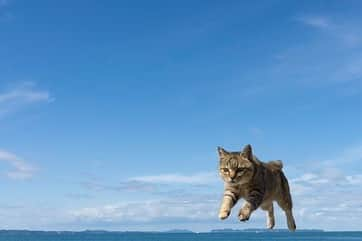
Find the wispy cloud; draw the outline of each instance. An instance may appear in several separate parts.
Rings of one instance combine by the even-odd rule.
[[[0,116],[13,112],[25,106],[37,103],[48,103],[54,101],[54,99],[47,90],[42,90],[37,87],[35,83],[31,82],[24,82],[5,90],[0,91]]]
[[[157,185],[151,183],[147,183],[133,180],[134,181],[122,181],[117,184],[107,184],[98,180],[88,180],[80,182],[82,186],[90,190],[95,191],[113,191],[117,192],[122,191],[131,191],[154,192],[158,189]]]
[[[81,208],[81,209],[70,211],[70,214],[74,217],[78,219],[92,221],[100,221],[123,222],[138,221],[145,222],[157,220],[166,220],[171,221],[176,219],[189,220],[208,220],[217,218],[217,209],[218,205],[216,200],[205,200],[202,202],[195,202],[186,198],[181,200],[151,200],[139,202],[132,202],[107,205],[96,207]]]
[[[340,172],[326,172],[322,172],[308,173],[301,176],[290,181],[291,188],[293,196],[295,213],[298,221],[302,227],[311,227],[310,224],[313,224],[317,227],[326,229],[349,230],[354,230],[359,229],[360,223],[362,216],[362,206],[360,202],[362,196],[360,193],[360,188],[362,181],[361,175],[344,175]],[[323,219],[323,223],[317,223],[322,219]],[[337,219],[339,223],[335,223]]]
[[[157,188],[155,192],[160,192],[157,200],[147,198],[143,201],[130,200],[126,202],[87,207],[71,210],[68,214],[77,221],[89,223],[106,222],[110,224],[123,223],[168,223],[177,222],[186,224],[196,221],[200,223],[212,223],[211,226],[218,224],[217,215],[222,187],[212,183],[222,183],[214,172],[191,174],[163,174],[128,178],[121,186],[128,187],[128,183],[135,182],[137,190],[139,185],[149,185],[156,187],[162,184],[163,193]],[[335,166],[336,162],[330,161],[322,165],[310,165],[310,168],[306,167],[302,174],[289,178],[294,204],[294,210],[299,228],[317,228],[347,230],[356,230],[360,224],[358,220],[362,218],[362,212],[360,188],[362,181],[362,174],[352,174],[347,170]],[[359,146],[347,149],[336,157],[340,163],[341,159],[350,164],[361,159]],[[251,227],[262,226],[265,221],[263,212],[259,211],[253,214]],[[284,227],[285,216],[281,210],[276,210],[278,227]],[[209,189],[201,191],[192,188],[195,184],[212,184]],[[233,216],[237,211],[237,206],[232,215],[225,225],[236,225],[237,220]],[[179,190],[180,195],[175,195],[168,191],[173,187],[185,187]],[[349,217],[352,213],[356,224],[351,224]],[[322,217],[324,222],[320,223]],[[336,225],[336,220],[340,221]],[[290,174],[287,170],[286,175]]]
[[[205,184],[214,183],[216,180],[219,181],[218,177],[216,172],[202,172],[200,173],[193,174],[189,175],[177,174],[167,174],[155,175],[147,176],[133,177],[128,180],[133,181],[138,181],[146,183],[162,183],[171,184],[169,183],[178,184],[194,184],[192,185],[201,184]]]
[[[297,18],[297,20],[306,25],[316,28],[323,29],[327,29],[333,26],[333,25],[329,19],[323,16],[305,16]]]
[[[329,18],[325,16],[319,15],[309,15],[296,18],[299,22],[307,26],[320,30],[343,43],[349,47],[354,47],[359,46],[362,42],[362,33],[359,26],[359,23],[347,22],[337,20],[333,21]]]
[[[362,157],[361,146],[356,145],[341,151],[341,153],[336,155],[335,159],[326,161],[315,161],[312,163],[306,162],[304,172],[294,178],[290,178],[290,182],[294,203],[294,207],[297,219],[301,226],[306,227],[312,223],[316,225],[320,228],[340,230],[359,230],[360,222],[362,218],[362,205],[360,201],[362,197],[360,190],[362,183],[362,175],[357,172],[351,173],[353,166],[358,167]],[[317,223],[323,218],[323,223]]]
[[[0,93],[0,104],[9,103],[24,103],[45,102],[49,102],[53,100],[50,96],[49,92],[47,91],[37,89],[35,84],[31,82],[25,82],[20,85],[14,88],[4,92]]]
[[[276,61],[272,64],[268,70],[271,81],[266,81],[262,84],[266,90],[271,89],[278,85],[282,87],[287,86],[289,92],[296,91],[300,91],[300,87],[315,90],[319,89],[327,94],[339,97],[355,96],[360,94],[362,90],[362,72],[360,67],[362,62],[362,56],[359,50],[362,46],[362,30],[360,30],[358,22],[329,16],[315,15],[296,16],[293,20],[300,26],[304,26],[299,33],[304,42],[301,45],[296,42],[286,46],[284,50],[275,55]],[[311,103],[304,102],[302,108],[314,108],[319,105],[325,105],[327,101],[318,97],[317,103],[313,97]],[[265,94],[272,94],[275,92],[269,91]],[[311,29],[313,34],[306,34]],[[307,94],[314,95],[313,90]]]
[[[94,191],[98,192],[102,191],[121,192],[141,192],[161,196],[167,196],[169,195],[176,196],[181,193],[184,194],[188,191],[190,192],[207,188],[221,183],[221,181],[216,172],[201,172],[193,174],[165,174],[145,176],[131,177],[114,184],[105,182],[106,181],[96,177],[89,178],[81,182],[80,185],[90,191]]]
[[[328,159],[315,162],[314,167],[318,167],[319,170],[332,169],[336,170],[337,169],[344,170],[347,166],[348,168],[353,167],[354,171],[361,170],[360,168],[360,164],[362,160],[362,144],[356,144],[346,148],[342,148],[342,150],[337,154],[333,157]]]
[[[95,198],[91,195],[86,193],[68,193],[64,196],[70,199],[80,200],[83,199],[90,199]]]
[[[331,169],[329,170],[327,169],[320,172],[312,173],[306,173],[298,177],[291,180],[291,183],[295,184],[304,185],[308,186],[309,188],[314,187],[320,187],[324,185],[333,185],[341,187],[342,186],[347,186],[352,187],[361,183],[361,175],[345,175],[336,169]]]
[[[6,172],[6,176],[11,179],[18,180],[22,180],[32,178],[36,171],[36,168],[25,161],[16,155],[10,152],[3,150],[0,149],[0,161],[2,161],[6,162],[11,165],[13,170]]]

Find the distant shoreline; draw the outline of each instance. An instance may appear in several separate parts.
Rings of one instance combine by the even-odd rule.
[[[283,232],[289,233],[288,229],[276,229],[272,230],[264,229],[214,229],[209,231],[201,232],[196,232],[189,230],[177,229],[173,230],[161,231],[119,231],[97,230],[92,230],[70,231],[55,231],[51,230],[47,231],[37,230],[23,230],[1,229],[0,234],[11,234],[34,233],[47,233],[47,234],[51,233],[62,234],[76,233],[97,234],[107,234],[111,233],[120,234],[125,233],[123,234],[137,233],[160,234],[211,234],[234,233],[265,233],[265,232],[272,233],[285,233]],[[358,231],[334,231],[318,229],[301,229],[295,231],[298,232],[318,233],[322,232],[324,233],[327,232],[362,232],[362,230]]]

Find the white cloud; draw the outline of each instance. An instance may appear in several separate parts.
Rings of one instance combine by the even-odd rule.
[[[0,161],[4,161],[8,163],[12,166],[13,170],[7,172],[6,175],[8,178],[16,180],[22,180],[32,178],[37,169],[31,165],[20,158],[14,154],[6,151],[4,150],[0,150]]]
[[[34,87],[36,87],[34,83],[30,82],[25,82],[20,85],[14,88],[1,93],[0,94],[0,104],[9,103],[24,103],[45,102],[49,102],[53,100],[50,96],[49,91],[39,90]]]
[[[93,227],[97,228],[101,227],[106,229],[112,227],[117,228],[122,227],[126,230],[140,229],[150,225],[158,225],[156,229],[174,228],[178,225],[195,230],[193,224],[197,222],[204,231],[217,227],[231,228],[265,228],[265,213],[259,210],[253,215],[249,222],[241,225],[236,216],[242,202],[235,206],[229,219],[225,221],[219,221],[217,217],[222,191],[221,181],[214,172],[192,174],[166,174],[150,176],[134,177],[126,180],[117,185],[111,186],[100,184],[93,184],[96,190],[116,190],[125,195],[122,202],[108,201],[104,203],[82,205],[64,209],[58,214],[53,214],[49,210],[47,214],[32,214],[32,218],[25,217],[30,223],[33,218],[45,216],[42,225],[57,227],[64,225],[69,228],[80,227],[88,228]],[[362,182],[362,174],[350,174],[348,170],[333,167],[335,163],[331,161],[329,166],[316,167],[312,165],[297,176],[289,179],[294,203],[294,212],[298,228],[321,228],[331,230],[356,230],[360,228],[362,217],[362,210],[360,189]],[[142,185],[161,185],[164,192],[156,196],[151,196]],[[285,216],[275,203],[276,210],[277,228],[285,228]],[[194,184],[208,184],[212,182],[217,182],[221,185],[212,185],[207,189],[198,190],[192,188]],[[356,148],[350,148],[351,151],[342,152],[341,156],[348,156],[343,153],[354,153],[348,157],[358,161],[359,153]],[[178,196],[169,192],[170,188],[183,186]],[[131,195],[125,194],[124,190],[137,190],[140,194],[135,193]],[[12,159],[15,155],[1,154],[8,159]],[[1,222],[6,223],[6,218]],[[291,173],[287,171],[287,175]]]
[[[302,23],[307,25],[310,26],[321,29],[331,28],[329,27],[333,26],[331,22],[326,17],[322,16],[305,16],[303,17],[297,18],[298,21],[302,22]]]
[[[313,35],[307,34],[300,32],[301,38],[304,38],[303,44],[295,43],[287,45],[285,49],[276,54],[277,61],[269,69],[272,82],[265,81],[263,84],[265,89],[273,88],[277,84],[290,86],[290,91],[300,91],[300,87],[316,89],[321,89],[328,94],[332,94],[340,97],[360,95],[362,90],[362,71],[360,67],[362,62],[362,56],[360,51],[356,51],[362,46],[362,31],[357,21],[320,16],[315,16],[306,16],[297,18],[297,23],[306,26],[306,31],[313,30]],[[307,101],[302,104],[301,108],[312,109],[316,107],[316,103],[325,104],[322,100],[317,102],[311,97],[312,102]],[[293,89],[297,86],[299,88]]]
[[[171,184],[169,183],[176,184],[204,184],[213,183],[216,181],[220,181],[217,175],[216,171],[214,172],[206,172],[189,175],[175,174],[166,174],[147,176],[135,177],[128,179],[131,181],[137,181],[147,183],[162,183]]]
[[[318,228],[344,230],[356,230],[361,225],[362,215],[361,202],[362,196],[360,189],[362,182],[362,175],[346,175],[339,169],[333,168],[333,162],[331,167],[325,168],[308,173],[303,174],[299,177],[290,179],[290,183],[294,204],[294,208],[297,221],[301,227],[311,227],[311,224]],[[323,223],[318,222],[323,218]],[[339,220],[338,225],[334,220]]]
[[[353,47],[360,45],[362,42],[362,33],[359,26],[359,23],[356,24],[351,22],[346,22],[345,20],[332,22],[330,19],[324,16],[316,15],[312,16],[303,16],[296,19],[303,24],[311,27],[317,29],[322,30],[326,33],[344,43],[346,46]]]
[[[92,224],[105,222],[111,225],[117,223],[152,223],[156,222],[165,223],[179,222],[188,223],[195,221],[206,222],[212,220],[216,221],[220,198],[222,195],[222,189],[217,189],[213,186],[208,185],[217,183],[221,185],[222,182],[215,172],[201,172],[199,173],[187,175],[183,174],[166,174],[145,176],[133,177],[121,182],[117,185],[105,185],[98,182],[89,184],[87,182],[86,187],[96,190],[103,190],[120,191],[123,193],[126,191],[134,191],[141,192],[140,195],[143,196],[142,201],[138,200],[140,196],[136,194],[130,200],[119,203],[113,203],[90,207],[85,207],[71,210],[67,213],[75,222]],[[195,187],[206,185],[211,188],[206,189],[200,189]],[[158,199],[151,199],[151,195]]]
[[[228,225],[237,225],[238,221],[235,216],[240,206],[241,202],[233,209],[231,217],[225,222],[219,222],[216,216],[220,203],[222,192],[221,181],[215,172],[192,174],[164,174],[129,178],[126,182],[132,182],[155,185],[160,184],[169,184],[165,187],[161,187],[166,191],[157,196],[160,200],[151,200],[144,196],[144,201],[130,200],[126,202],[87,207],[72,210],[68,213],[76,222],[92,224],[103,223],[110,225],[126,222],[132,228],[132,223],[136,225],[142,223],[150,224],[158,223],[164,225],[171,225],[181,223],[190,228],[193,221],[205,225],[207,230],[221,224],[228,228]],[[362,183],[362,175],[349,173],[350,170],[335,167],[336,161],[329,161],[322,165],[307,165],[303,172],[298,176],[289,178],[294,205],[294,211],[297,222],[298,228],[320,228],[330,230],[357,230],[361,224],[362,212],[360,188]],[[347,149],[337,156],[347,162],[353,163],[360,159],[360,147],[356,147]],[[246,226],[240,227],[264,227],[265,217],[264,212],[259,210],[253,216]],[[285,216],[275,203],[278,228],[285,228]],[[201,196],[200,190],[192,189],[194,184],[211,184],[207,190],[203,188]],[[172,195],[168,190],[181,185],[183,188],[179,195]],[[217,181],[221,185],[216,185]],[[338,225],[335,220],[339,220]],[[321,218],[325,221],[320,222]]]
[[[20,84],[12,87],[12,88],[0,91],[0,117],[7,115],[10,113],[15,112],[24,107],[32,104],[39,103],[48,103],[54,101],[49,92],[45,90],[38,89],[36,85],[32,82],[24,82]]]
[[[122,192],[127,191],[140,192],[146,192],[151,193],[156,192],[157,188],[157,187],[158,186],[153,183],[148,183],[137,181],[131,180],[133,181],[123,181],[119,183],[116,185],[108,184],[98,180],[95,179],[91,180],[92,179],[81,182],[81,185],[86,188],[93,191],[111,191]]]
[[[305,174],[300,177],[292,179],[291,178],[291,182],[294,186],[295,184],[300,185],[306,185],[306,189],[314,188],[324,186],[322,185],[331,186],[346,186],[353,187],[353,185],[361,184],[362,180],[362,175],[356,174],[358,175],[341,175],[337,177],[337,176],[333,175],[329,176],[327,173],[327,175],[322,172],[319,173],[309,173]]]
[[[303,167],[295,167],[296,171],[291,172],[290,167],[286,170],[286,174],[289,178],[289,182],[294,205],[294,213],[298,228],[319,228],[329,230],[360,230],[362,217],[362,206],[361,202],[362,198],[361,188],[362,182],[362,175],[358,172],[358,168],[362,159],[361,151],[361,146],[356,145],[352,147],[343,149],[340,153],[332,154],[334,158],[327,161],[314,160],[313,162],[304,162]],[[284,219],[283,215],[277,218],[277,220]]]
[[[350,176],[346,176],[346,179],[349,184],[354,185],[361,185],[362,183],[362,175],[348,175]]]
[[[139,202],[132,202],[107,205],[96,207],[81,208],[81,209],[70,211],[70,215],[79,220],[96,221],[121,222],[128,222],[132,221],[139,222],[147,222],[155,220],[179,219],[188,220],[200,220],[217,219],[217,211],[218,205],[216,200],[204,200],[204,202],[194,202],[191,200],[180,200],[150,200]]]

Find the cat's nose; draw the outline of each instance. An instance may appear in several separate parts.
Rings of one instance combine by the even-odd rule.
[[[236,172],[234,171],[230,171],[229,175],[232,181],[236,176]]]

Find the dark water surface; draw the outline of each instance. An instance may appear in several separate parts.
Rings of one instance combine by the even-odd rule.
[[[230,233],[111,233],[105,233],[67,232],[23,232],[19,233],[13,232],[3,232],[0,233],[0,241],[234,241],[241,240],[246,241],[251,240],[256,241],[271,240],[310,241],[318,240],[322,241],[333,240],[338,240],[353,241],[362,240],[362,232],[297,232],[293,233],[285,232],[262,232],[258,233],[252,232]]]

